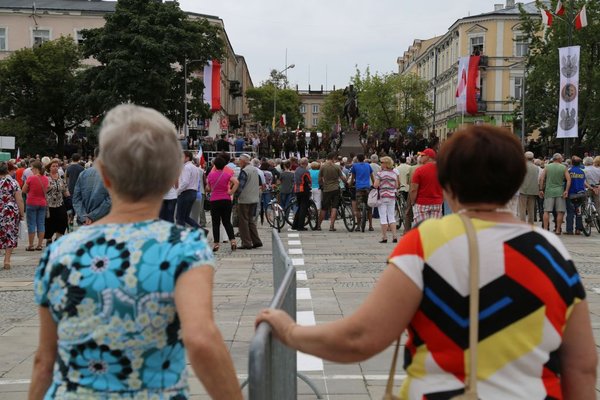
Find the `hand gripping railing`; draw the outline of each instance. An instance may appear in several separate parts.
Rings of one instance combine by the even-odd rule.
[[[273,337],[270,325],[263,321],[257,328],[250,345],[249,364],[249,400],[266,400],[297,399],[297,376],[308,384],[318,397],[322,398],[315,385],[305,376],[297,372],[297,362],[296,351],[285,346]],[[274,296],[269,306],[271,308],[282,309],[295,319],[296,313],[296,271],[286,253],[277,231],[273,229],[272,238],[273,248],[272,252],[273,258]]]

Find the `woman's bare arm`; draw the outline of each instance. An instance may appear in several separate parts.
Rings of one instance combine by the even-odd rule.
[[[587,301],[583,301],[574,306],[573,310],[569,318],[563,334],[563,341],[559,350],[560,357],[561,381],[563,395],[565,400],[596,400],[596,372],[598,360],[596,346],[592,332],[588,306]]]
[[[303,352],[336,362],[349,363],[363,361],[382,351],[402,334],[418,308],[422,297],[422,292],[408,276],[394,265],[389,264],[374,289],[356,312],[348,317],[330,323],[313,326],[298,326],[285,312],[278,310],[264,310],[257,316],[257,322],[266,321],[270,323],[276,336],[285,344]]]

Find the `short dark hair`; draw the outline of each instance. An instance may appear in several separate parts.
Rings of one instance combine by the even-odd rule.
[[[3,161],[0,161],[0,175],[5,175],[7,174],[9,169],[8,168],[8,163]]]
[[[184,152],[183,150],[184,157],[192,161],[194,160],[194,155],[192,151],[186,150]]]
[[[225,164],[229,163],[230,159],[231,159],[230,155],[226,152],[221,152],[217,157],[222,159],[227,163]]]
[[[213,160],[213,164],[216,169],[219,170],[223,170],[223,169],[227,163],[222,157],[215,157]]]
[[[356,156],[358,162],[364,162],[365,158],[365,155],[361,153]]]
[[[518,190],[522,183],[526,173],[526,162],[521,144],[514,134],[505,129],[487,125],[473,125],[456,133],[444,143],[437,157],[437,165],[439,182],[444,189],[451,191],[462,204],[482,203],[505,204],[511,199]]]
[[[73,162],[77,162],[79,161],[81,157],[80,154],[76,153],[73,153],[71,157],[71,158]]]
[[[331,152],[327,155],[327,159],[330,160],[335,160],[337,156],[335,152]]]

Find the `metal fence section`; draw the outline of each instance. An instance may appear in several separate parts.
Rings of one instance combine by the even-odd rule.
[[[271,328],[268,323],[264,322],[258,326],[250,346],[249,363],[249,400],[256,400],[295,399],[297,395],[297,363],[296,351],[286,347],[273,337],[271,333]],[[295,318],[296,312],[296,271],[285,251],[282,242],[274,228],[272,235],[273,255],[274,297],[268,307],[282,309]]]

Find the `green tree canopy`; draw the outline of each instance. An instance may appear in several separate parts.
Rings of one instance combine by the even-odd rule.
[[[18,145],[26,152],[44,152],[53,151],[63,154],[66,133],[81,124],[88,117],[81,102],[82,84],[80,54],[75,42],[72,37],[62,38],[47,42],[38,47],[22,49],[14,52],[11,56],[0,62],[0,118],[2,118],[0,129],[6,134],[16,133]]]
[[[264,82],[258,87],[247,89],[246,94],[250,110],[253,115],[255,121],[262,123],[265,126],[271,126],[274,115],[274,105],[276,108],[275,116],[277,125],[279,124],[278,120],[282,114],[286,114],[287,126],[291,127],[295,127],[302,122],[302,117],[300,113],[300,107],[301,101],[298,93],[294,90],[283,88],[282,78],[276,76],[277,72],[274,70],[270,79]]]
[[[329,93],[325,98],[322,107],[322,115],[319,120],[318,129],[324,132],[328,132],[337,124],[339,119],[343,129],[347,129],[347,124],[344,118],[344,106],[346,99],[342,89],[338,89]]]
[[[555,141],[558,116],[557,108],[559,100],[559,54],[558,49],[569,45],[569,30],[568,15],[564,20],[556,19],[551,27],[545,29],[541,21],[528,15],[520,6],[522,29],[530,43],[530,51],[526,59],[526,64],[528,73],[526,83],[526,133],[538,129],[542,134],[546,146],[552,147],[553,140],[557,151],[563,143]],[[597,22],[600,18],[600,3],[576,0],[572,9],[570,0],[563,2],[568,12],[573,18],[585,3],[587,11],[588,26],[579,31],[572,29],[572,45],[581,45],[579,101],[579,135],[576,146],[583,141],[583,146],[598,148],[600,144],[600,47],[598,38],[600,38],[600,26]],[[536,1],[539,8],[545,7],[553,11],[557,1],[553,0],[550,5]],[[520,104],[516,106],[520,112]]]
[[[428,82],[415,75],[400,75],[393,73],[372,75],[368,67],[363,74],[357,69],[356,74],[351,80],[358,93],[358,99],[360,115],[359,123],[366,122],[375,131],[382,131],[393,127],[405,132],[408,127],[412,125],[417,131],[426,127],[427,123],[426,117],[432,106],[427,97]]]
[[[183,67],[185,60],[189,60],[188,77],[193,69],[201,69],[208,60],[222,58],[224,45],[220,35],[219,28],[210,24],[206,19],[191,19],[180,8],[178,2],[163,2],[151,0],[121,0],[117,3],[115,13],[106,16],[106,25],[100,28],[83,31],[83,52],[86,57],[93,57],[101,64],[88,70],[86,80],[90,90],[86,99],[89,106],[99,114],[123,102],[131,102],[141,105],[151,107],[163,113],[179,126],[183,124],[184,85],[183,68],[176,68],[176,64]],[[188,92],[196,99],[202,99],[203,85],[197,80],[192,80]],[[201,101],[194,101],[188,104],[191,114],[199,114],[206,110]]]

